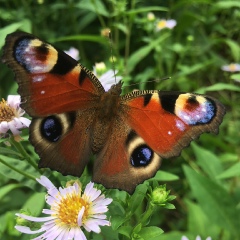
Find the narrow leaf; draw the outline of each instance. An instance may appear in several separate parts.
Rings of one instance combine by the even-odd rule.
[[[218,179],[222,179],[234,177],[240,176],[240,162],[239,162],[235,164],[225,171],[217,176]]]
[[[240,211],[236,208],[236,204],[233,199],[224,188],[220,186],[216,183],[209,179],[197,173],[187,166],[184,166],[183,168],[193,193],[203,210],[208,217],[210,221],[214,222],[225,230],[230,232],[234,237],[239,236],[240,232],[239,226],[240,218]]]

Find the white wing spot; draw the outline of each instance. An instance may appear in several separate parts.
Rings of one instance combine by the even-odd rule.
[[[44,68],[40,66],[36,66],[34,67],[33,68],[34,71],[42,70]]]
[[[185,130],[185,126],[184,125],[181,121],[177,120],[176,122],[176,126],[180,131],[184,131]]]
[[[33,82],[42,82],[44,80],[45,76],[37,76],[33,77]]]

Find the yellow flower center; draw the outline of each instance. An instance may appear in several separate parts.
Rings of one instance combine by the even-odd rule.
[[[166,21],[164,20],[162,20],[157,23],[158,28],[161,28],[159,29],[164,28],[166,27]]]
[[[237,68],[235,64],[230,64],[229,67],[230,71],[235,71]]]
[[[83,206],[85,209],[82,218],[82,222],[87,219],[89,212],[90,203],[87,202],[78,195],[74,194],[71,194],[61,200],[60,204],[58,206],[58,219],[59,223],[68,225],[70,227],[74,227],[78,226],[78,221],[77,223],[79,213]]]
[[[0,122],[5,121],[10,122],[16,115],[16,110],[8,105],[6,101],[3,98],[2,101],[0,103]]]

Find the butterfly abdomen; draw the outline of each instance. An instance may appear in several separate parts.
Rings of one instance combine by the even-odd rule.
[[[98,108],[97,109],[98,113],[93,124],[93,135],[92,139],[93,143],[92,148],[93,152],[96,153],[100,151],[103,147],[107,141],[108,137],[112,130],[113,131],[114,131],[113,126],[115,122],[115,121],[119,121],[119,117],[118,117],[120,109],[119,108],[120,104],[120,100],[119,95],[112,94],[112,93],[111,89],[109,92],[106,92],[101,96]]]

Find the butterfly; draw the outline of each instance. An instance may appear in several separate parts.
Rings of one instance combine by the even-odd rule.
[[[39,168],[48,168],[58,171],[64,175],[80,176],[93,153],[96,157],[94,162],[92,178],[94,182],[100,183],[109,188],[116,188],[133,193],[137,185],[154,176],[160,167],[162,159],[178,156],[183,148],[187,146],[202,133],[207,132],[217,133],[225,112],[225,107],[218,101],[212,97],[198,94],[155,90],[136,90],[121,96],[122,81],[113,85],[107,92],[93,73],[62,51],[30,34],[22,32],[15,32],[7,36],[2,59],[14,72],[19,86],[18,91],[21,96],[21,107],[33,118],[29,130],[29,139],[40,157]]]

